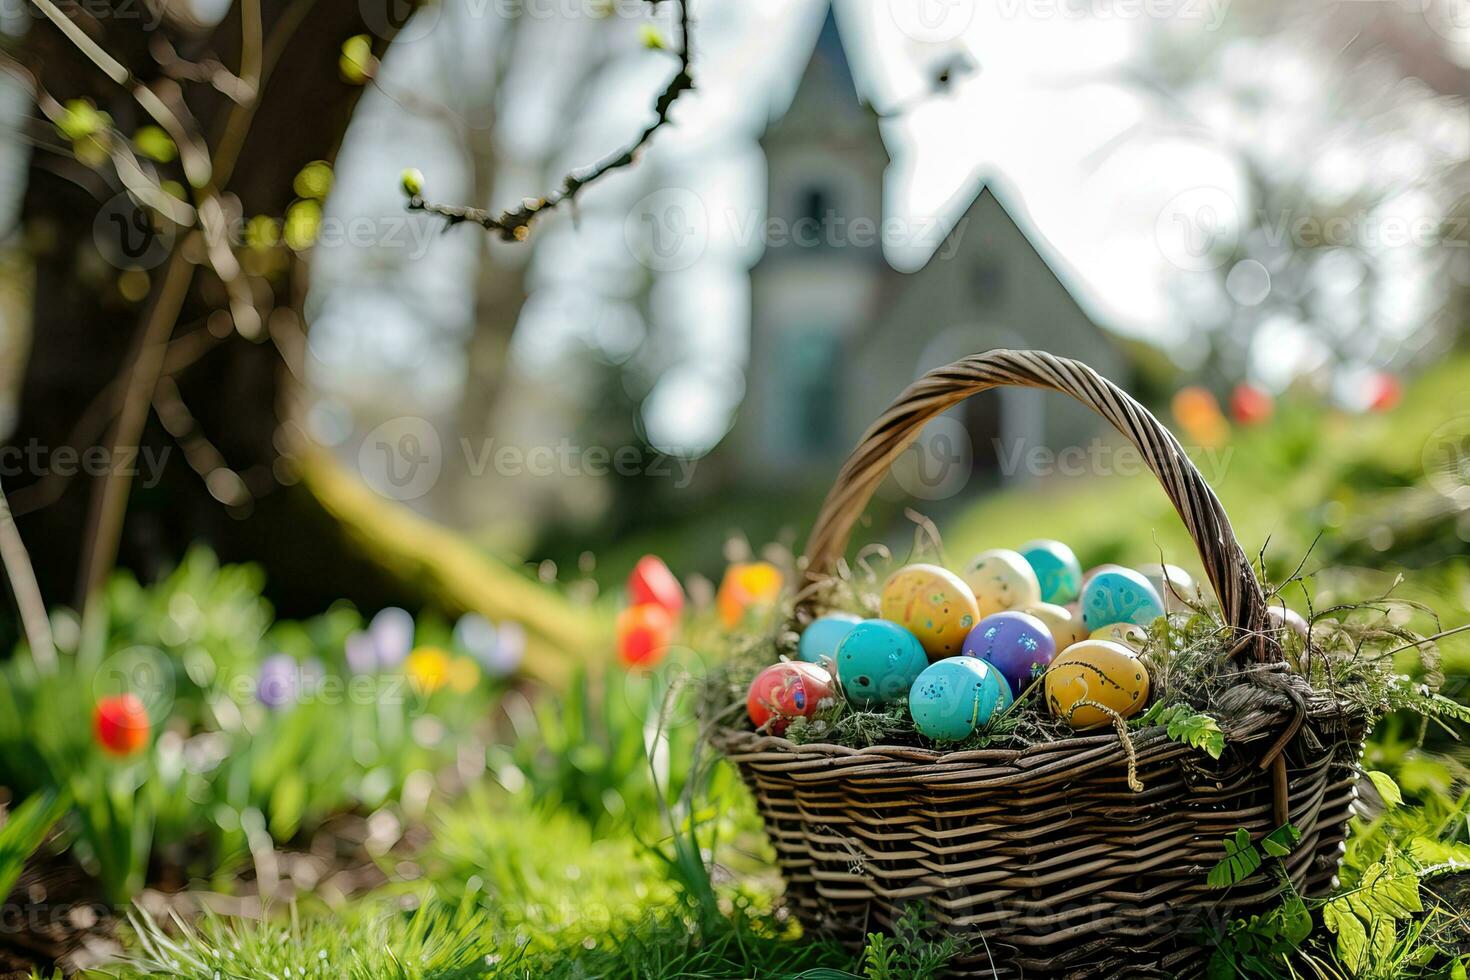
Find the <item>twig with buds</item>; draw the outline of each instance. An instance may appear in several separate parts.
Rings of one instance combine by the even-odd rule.
[[[694,88],[691,70],[690,39],[693,25],[689,13],[690,0],[674,0],[678,10],[679,43],[673,52],[679,60],[678,70],[654,102],[655,117],[628,147],[604,158],[591,166],[568,174],[558,189],[539,198],[525,200],[520,207],[497,214],[480,208],[432,203],[423,197],[423,175],[417,170],[406,170],[402,177],[403,190],[408,196],[407,210],[437,215],[445,219],[448,227],[467,222],[477,224],[488,231],[495,231],[504,241],[523,241],[529,237],[532,223],[541,214],[564,204],[571,204],[583,189],[611,172],[631,165],[656,131],[668,122],[672,106],[680,96]],[[648,0],[654,6],[664,0]],[[650,43],[655,48],[663,45]]]

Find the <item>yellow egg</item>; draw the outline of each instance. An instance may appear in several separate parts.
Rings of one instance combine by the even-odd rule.
[[[981,617],[1012,609],[1021,609],[1041,602],[1040,583],[1032,567],[1020,553],[1007,549],[992,549],[980,553],[969,565],[964,580],[974,594]]]
[[[898,624],[918,638],[931,661],[958,655],[969,631],[979,619],[975,597],[960,577],[944,568],[928,564],[914,564],[903,567],[890,576],[883,588],[880,608],[882,618]]]
[[[1093,704],[1102,705],[1126,719],[1145,707],[1149,694],[1149,677],[1145,666],[1136,653],[1123,645],[1105,640],[1088,639],[1075,644],[1056,657],[1046,671],[1044,683],[1046,701],[1052,713],[1079,729],[1112,723],[1111,716]]]
[[[1058,653],[1075,643],[1088,638],[1088,632],[1080,617],[1064,606],[1047,603],[1039,603],[1026,607],[1023,611],[1041,620],[1052,634]]]
[[[1132,623],[1122,622],[1107,625],[1099,628],[1090,634],[1090,638],[1094,640],[1104,640],[1114,642],[1130,648],[1137,652],[1142,652],[1147,644],[1147,631],[1142,627]]]

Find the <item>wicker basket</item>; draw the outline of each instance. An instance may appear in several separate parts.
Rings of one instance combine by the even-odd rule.
[[[1131,397],[1081,363],[1038,352],[993,350],[932,371],[907,389],[869,430],[841,470],[808,542],[806,572],[814,584],[829,576],[845,552],[850,531],[892,462],[916,438],[926,421],[972,394],[1005,384],[1068,393],[1106,418],[1138,448],[1186,523],[1227,620],[1240,638],[1232,653],[1251,677],[1247,698],[1222,710],[1228,747],[1218,762],[1152,728],[1131,735],[1142,792],[1129,789],[1126,747],[1111,731],[1013,750],[938,751],[906,746],[797,745],[783,738],[721,727],[712,742],[739,770],[757,802],[787,885],[786,902],[807,928],[856,946],[869,931],[891,929],[910,903],[920,902],[940,930],[970,939],[956,973],[989,976],[1180,976],[1198,970],[1208,925],[1261,908],[1278,892],[1276,881],[1263,871],[1225,892],[1206,886],[1206,871],[1223,857],[1222,839],[1244,826],[1257,838],[1290,821],[1304,836],[1285,864],[1299,891],[1316,896],[1331,888],[1343,849],[1367,720],[1361,713],[1316,691],[1286,665],[1267,625],[1267,602],[1219,502],[1171,433]],[[798,630],[820,609],[820,594],[797,609]]]

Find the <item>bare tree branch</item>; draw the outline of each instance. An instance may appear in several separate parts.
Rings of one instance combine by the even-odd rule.
[[[416,190],[409,191],[408,210],[433,214],[443,218],[450,227],[465,222],[477,224],[488,231],[495,231],[504,241],[522,241],[529,237],[532,222],[541,214],[564,204],[571,204],[584,188],[611,172],[631,165],[656,131],[668,122],[672,106],[679,97],[695,88],[691,72],[690,40],[693,26],[689,13],[690,0],[675,0],[678,10],[679,42],[674,51],[680,66],[654,103],[655,117],[630,145],[587,168],[568,174],[558,189],[538,199],[529,199],[517,208],[497,214],[479,208],[431,203]],[[662,0],[649,0],[655,5]]]

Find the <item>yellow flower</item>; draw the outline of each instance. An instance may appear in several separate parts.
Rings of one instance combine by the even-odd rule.
[[[447,680],[450,688],[457,693],[464,694],[474,690],[479,681],[480,673],[478,665],[470,658],[461,656],[455,658],[448,666]]]
[[[407,675],[418,689],[426,693],[432,693],[440,688],[450,679],[451,659],[443,650],[431,647],[421,647],[412,651],[407,658],[405,663]]]

